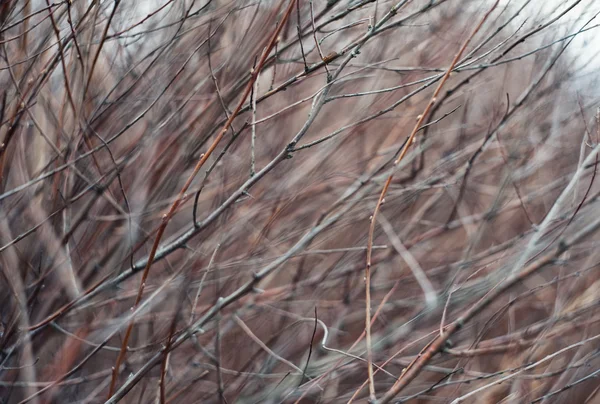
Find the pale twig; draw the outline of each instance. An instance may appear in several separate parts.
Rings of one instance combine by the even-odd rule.
[[[188,325],[193,322],[196,309],[198,300],[202,290],[204,282],[208,274],[211,270],[212,266],[218,250],[221,244],[217,244],[210,259],[207,267],[200,281],[195,297],[191,311],[190,318],[188,322]]]
[[[416,259],[404,245],[385,216],[382,213],[377,217],[383,229],[396,251],[402,258],[412,272],[416,280],[423,292],[427,305],[432,308],[437,304],[437,295],[434,288]]]
[[[247,335],[258,345],[266,352],[273,357],[278,361],[285,364],[293,369],[297,372],[297,375],[306,376],[302,369],[297,366],[286,359],[277,354],[273,351],[259,338],[253,333],[250,329],[237,315],[233,315],[232,317],[235,323],[242,328]]]

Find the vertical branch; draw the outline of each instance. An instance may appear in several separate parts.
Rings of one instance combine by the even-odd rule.
[[[310,7],[310,11],[313,37],[320,57],[323,62],[324,62],[324,66],[327,74],[327,82],[331,81],[331,74],[327,65],[327,61],[321,49],[319,41],[317,40],[315,23],[313,5],[313,0],[309,0]]]
[[[307,63],[302,40],[301,18],[300,9],[300,0],[298,0],[296,4],[297,6],[297,24],[296,26],[297,30],[298,40],[304,65],[304,72],[308,72],[309,68]]]
[[[169,360],[170,354],[170,350],[174,337],[176,329],[177,321],[183,305],[184,300],[182,292],[182,297],[179,298],[171,323],[170,330],[168,335],[164,353],[163,360],[161,364],[161,370],[160,375],[159,386],[160,404],[164,404],[167,402],[166,397],[165,379],[168,367]],[[184,287],[185,283],[179,286]]]
[[[84,101],[92,79],[94,72],[96,66],[101,52],[104,44],[106,40],[110,26],[121,0],[114,0],[114,6],[103,30],[101,39],[96,52],[94,56],[91,64],[90,69],[83,91],[82,100],[82,106]],[[98,3],[97,5],[98,9],[100,6]]]
[[[253,89],[251,96],[252,119],[251,128],[251,161],[250,176],[252,177],[256,174],[255,157],[256,135],[256,98],[257,100],[259,86],[258,85],[258,77],[254,84]]]
[[[367,247],[367,260],[365,274],[366,303],[365,316],[367,354],[370,399],[376,401],[373,371],[371,337],[371,301],[370,288],[371,264],[374,233],[377,214],[381,207],[385,201],[385,196],[392,181],[396,169],[407,153],[408,150],[415,140],[415,136],[432,107],[436,101],[437,97],[450,75],[456,64],[459,60],[470,42],[483,25],[497,5],[499,1],[497,0],[493,5],[486,13],[471,34],[463,44],[443,76],[422,114],[418,118],[417,122],[409,136],[399,155],[393,164],[392,171],[386,181],[378,199],[376,206],[370,219]]]

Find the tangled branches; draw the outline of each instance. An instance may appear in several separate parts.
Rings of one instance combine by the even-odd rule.
[[[600,258],[596,251],[600,124],[593,50],[584,38],[596,33],[600,9],[593,1],[573,0],[555,5],[535,1],[365,0],[161,0],[144,2],[7,0],[0,4],[0,122],[0,396],[7,402],[221,402],[424,402],[441,397],[450,401],[596,402],[598,362]]]

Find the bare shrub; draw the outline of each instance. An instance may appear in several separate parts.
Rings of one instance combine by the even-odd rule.
[[[492,1],[406,0],[251,1],[241,0],[74,1],[6,0],[0,2],[1,85],[0,172],[0,395],[4,402],[110,403],[263,402],[597,402],[600,277],[596,243],[598,226],[596,177],[600,136],[594,50],[578,38],[595,32],[598,3],[574,0],[555,5],[526,0],[497,4]]]

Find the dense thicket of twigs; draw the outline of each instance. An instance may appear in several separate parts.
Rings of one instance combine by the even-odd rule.
[[[126,403],[463,402],[600,402],[596,376],[600,375],[600,267],[597,169],[600,138],[595,50],[579,39],[596,31],[598,2],[573,0],[549,4],[535,0],[505,2],[441,0],[219,0],[97,1],[1,0],[0,9],[0,401],[4,403]]]

